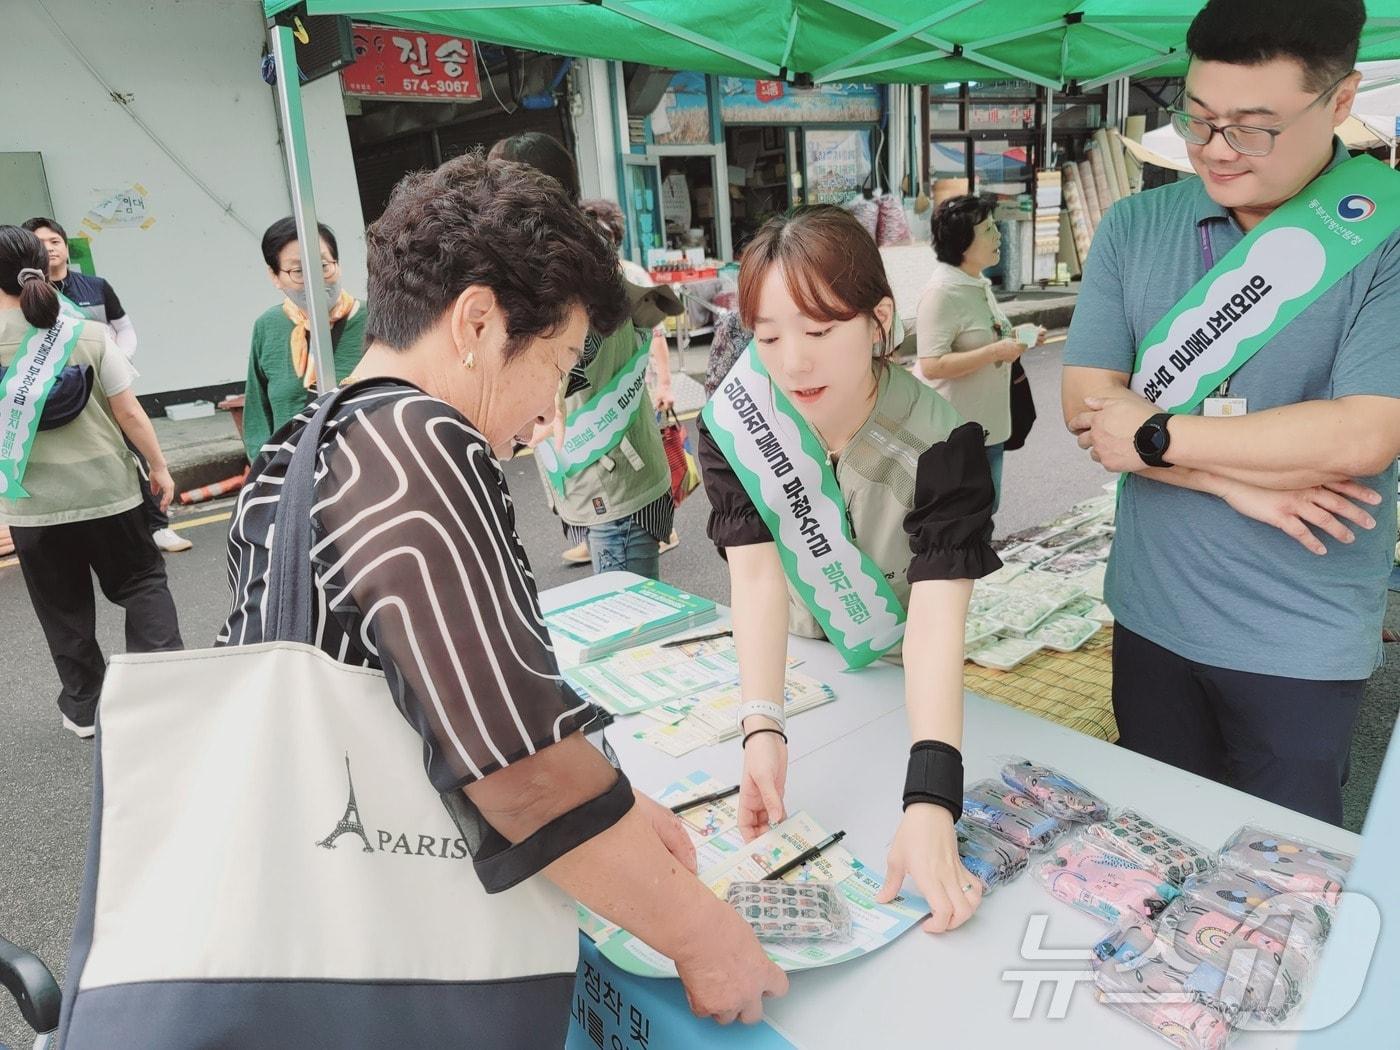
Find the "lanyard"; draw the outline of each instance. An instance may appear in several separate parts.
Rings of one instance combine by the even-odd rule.
[[[1209,273],[1215,265],[1215,258],[1209,230],[1209,223],[1204,221],[1199,223],[1197,227],[1199,236],[1201,254],[1205,273]],[[1228,397],[1231,377],[1227,376],[1216,390],[1212,396],[1218,398]]]

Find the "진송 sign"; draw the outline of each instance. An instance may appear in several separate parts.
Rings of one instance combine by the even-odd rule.
[[[468,39],[355,23],[352,28],[353,46],[358,59],[341,73],[344,92],[349,95],[425,100],[478,101],[481,97],[474,42]]]

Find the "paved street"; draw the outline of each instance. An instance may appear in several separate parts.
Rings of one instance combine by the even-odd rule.
[[[0,567],[0,635],[6,642],[0,661],[5,686],[0,702],[0,933],[40,953],[56,971],[62,971],[80,877],[87,831],[92,747],[61,729],[55,702],[57,679],[33,615],[18,566]],[[1059,422],[1058,398],[1061,345],[1053,344],[1028,354],[1026,363],[1036,395],[1040,418],[1027,449],[1007,456],[1004,505],[997,532],[1006,533],[1040,522],[1072,503],[1097,493],[1108,477],[1081,452]],[[198,648],[210,644],[228,608],[224,542],[229,501],[186,511],[176,523],[195,544],[193,551],[168,557],[171,583],[187,645]],[[525,458],[506,465],[521,532],[542,589],[568,582],[588,569],[563,567],[558,556],[563,544],[557,520],[547,512],[533,460]],[[703,535],[708,503],[699,492],[677,514],[682,544],[662,559],[663,578],[694,592],[727,602],[729,591],[726,568]],[[1373,682],[1358,741],[1348,823],[1355,827],[1396,714],[1395,672],[1383,670]],[[23,1024],[7,996],[0,996],[0,1044],[29,1045]],[[100,605],[100,635],[109,652],[121,648],[121,618],[110,606]]]

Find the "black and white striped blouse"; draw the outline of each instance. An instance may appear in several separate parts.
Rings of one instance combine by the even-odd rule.
[[[398,708],[423,738],[427,775],[440,792],[456,790],[581,729],[591,710],[561,679],[525,552],[516,536],[514,511],[505,477],[485,438],[453,408],[407,384],[385,382],[350,396],[327,425],[317,464],[312,558],[316,589],[313,637],[317,646],[342,662],[383,669]],[[216,644],[238,645],[262,642],[271,528],[285,471],[313,406],[296,417],[261,454],[238,500],[229,545],[233,608]]]

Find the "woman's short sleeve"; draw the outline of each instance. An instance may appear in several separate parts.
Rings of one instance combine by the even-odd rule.
[[[702,472],[705,490],[712,505],[707,527],[707,535],[722,553],[724,548],[772,542],[771,533],[703,421],[697,420],[699,436],[698,459]]]
[[[108,327],[95,322],[86,322],[85,331],[100,330],[104,345],[98,370],[98,375],[103,390],[109,398],[125,391],[130,388],[139,374],[128,357],[115,342]]]
[[[991,547],[995,491],[985,449],[985,434],[980,424],[966,423],[952,431],[946,440],[935,444],[920,456],[917,467],[914,504],[904,521],[913,557],[906,576],[911,584],[920,580],[978,579],[995,571],[1002,563]]]

